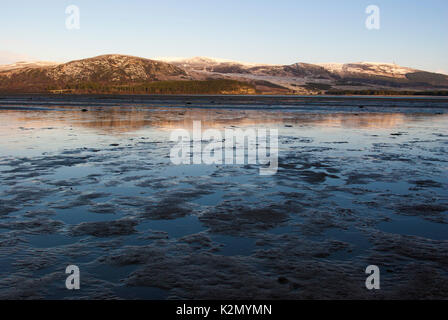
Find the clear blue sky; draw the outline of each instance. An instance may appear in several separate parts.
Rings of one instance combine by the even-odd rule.
[[[253,62],[284,64],[299,62],[347,62],[366,61],[395,62],[401,65],[448,73],[448,0],[317,0],[165,0],[161,1],[143,0],[27,0],[1,1],[0,18],[0,55],[22,54],[38,59],[57,61],[65,61],[109,53],[122,53],[150,58],[159,57],[176,57],[207,56]],[[70,31],[65,28],[65,8],[72,4],[79,6],[81,13],[81,30]],[[366,7],[373,4],[381,8],[381,29],[368,31],[365,27]]]

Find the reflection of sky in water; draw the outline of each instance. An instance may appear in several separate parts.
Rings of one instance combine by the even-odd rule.
[[[203,231],[204,229],[196,217],[191,216],[172,220],[153,220],[140,224],[137,229],[144,231],[149,229],[152,230],[166,230],[169,237],[178,238],[188,235],[197,233]]]
[[[410,235],[437,240],[448,240],[448,232],[446,225],[429,221],[423,220],[417,217],[406,217],[395,215],[393,222],[384,222],[377,226],[379,229],[386,232],[395,233],[406,235]]]

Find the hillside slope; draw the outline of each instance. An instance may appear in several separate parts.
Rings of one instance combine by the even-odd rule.
[[[88,83],[108,85],[113,84],[125,84],[157,81],[178,80],[190,80],[185,71],[173,65],[164,62],[129,56],[121,55],[105,55],[82,60],[74,61],[63,64],[47,66],[26,66],[22,68],[10,70],[0,71],[0,90],[5,91],[41,92],[50,89],[62,89]]]
[[[376,63],[366,62],[343,64],[319,64],[297,63],[289,65],[276,65],[245,63],[228,60],[199,57],[187,59],[167,59],[163,61],[153,60],[130,56],[113,54],[75,61],[62,64],[44,63],[18,63],[6,66],[0,66],[0,92],[35,93],[51,92],[56,93],[136,93],[151,94],[156,93],[187,94],[191,93],[208,94],[291,94],[352,93],[367,92],[371,94],[387,92],[400,93],[419,91],[442,91],[448,89],[448,76],[385,63]]]
[[[448,76],[399,66],[394,64],[365,62],[345,64],[317,64],[297,63],[290,65],[259,65],[223,60],[215,60],[210,58],[199,57],[189,59],[169,61],[170,63],[183,68],[189,72],[205,75],[209,77],[220,77],[251,81],[266,81],[297,93],[307,94],[312,93],[320,93],[329,89],[341,90],[435,90],[448,88]]]

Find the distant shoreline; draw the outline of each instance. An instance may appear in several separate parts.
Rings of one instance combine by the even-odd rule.
[[[205,105],[211,107],[221,107],[227,105],[262,105],[267,107],[284,106],[296,107],[307,106],[333,105],[338,106],[348,105],[343,101],[348,101],[350,106],[353,103],[361,109],[366,108],[373,102],[378,101],[390,101],[390,108],[396,106],[395,102],[417,101],[438,102],[444,107],[448,108],[448,96],[429,96],[419,95],[415,96],[405,95],[369,95],[269,95],[265,94],[259,95],[235,95],[193,94],[149,95],[139,94],[127,95],[123,94],[119,95],[115,94],[48,94],[32,93],[22,94],[16,93],[8,94],[0,93],[0,105],[25,105],[29,104],[34,105],[45,105],[49,102],[57,104],[70,103],[70,105],[83,104],[96,104],[143,103],[158,104],[162,105],[175,104],[189,108],[197,107],[197,105]]]
[[[367,99],[384,98],[401,98],[416,99],[425,98],[448,99],[448,91],[442,94],[421,92],[417,92],[406,94],[382,94],[340,93],[317,94],[313,95],[293,94],[141,94],[137,93],[135,94],[85,93],[51,93],[29,92],[25,93],[15,92],[0,92],[0,100],[6,97],[37,97],[37,96],[50,98],[51,97],[65,97],[63,98],[71,97],[75,98],[80,97],[89,97],[101,99],[114,99],[139,98],[146,98],[150,100],[153,98],[174,97],[253,97],[260,98],[264,97],[275,98],[275,97],[282,98],[345,98],[363,98]]]

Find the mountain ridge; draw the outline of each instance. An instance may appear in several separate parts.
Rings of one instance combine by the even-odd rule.
[[[101,90],[106,91],[112,88],[134,92],[132,87],[139,86],[138,93],[145,87],[144,93],[154,92],[155,82],[162,84],[169,82],[177,88],[188,87],[187,84],[207,88],[200,82],[215,81],[212,86],[219,92],[237,94],[259,93],[266,94],[319,94],[331,91],[388,90],[404,91],[441,90],[448,90],[448,76],[388,63],[362,62],[341,64],[331,63],[312,64],[300,62],[288,65],[279,65],[246,63],[224,59],[215,59],[206,57],[149,59],[127,55],[108,54],[85,59],[76,60],[65,63],[37,62],[22,62],[7,66],[0,66],[0,92],[14,91],[19,92],[47,92],[67,90],[73,92],[81,90]],[[227,87],[220,91],[215,87],[218,83]]]

